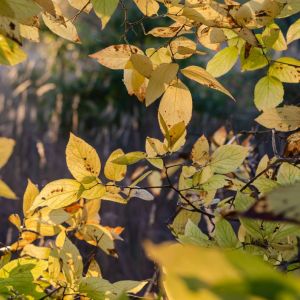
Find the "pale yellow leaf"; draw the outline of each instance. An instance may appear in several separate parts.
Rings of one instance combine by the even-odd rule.
[[[270,109],[264,112],[258,117],[255,119],[258,123],[267,128],[273,128],[279,131],[286,132],[295,130],[300,127],[300,108],[296,106],[285,106],[283,107]]]
[[[228,90],[221,84],[209,73],[204,69],[200,67],[196,66],[190,66],[181,70],[181,73],[185,76],[203,85],[208,87],[219,91],[227,95],[231,98],[234,99],[234,98]]]
[[[13,200],[16,200],[17,198],[16,194],[11,190],[11,189],[4,181],[0,180],[0,197],[2,197]]]
[[[39,193],[39,191],[36,185],[31,182],[29,178],[28,181],[27,185],[23,198],[23,213],[25,217],[28,217],[30,214],[29,210],[30,210],[32,204]]]
[[[300,81],[300,61],[297,59],[290,57],[282,57],[278,59],[270,66],[269,71],[269,75],[278,78],[281,82],[292,83],[299,83]]]
[[[277,106],[283,101],[284,91],[283,85],[280,80],[274,77],[270,76],[265,76],[258,81],[255,87],[254,96],[254,102],[257,108],[264,111]]]
[[[196,163],[200,165],[203,165],[207,163],[209,158],[209,144],[207,139],[203,134],[196,142],[193,146],[191,154],[191,159],[192,159],[194,163]]]
[[[113,163],[112,161],[124,155],[125,154],[122,149],[118,149],[113,152],[112,152],[107,161],[104,169],[104,173],[107,179],[115,181],[119,181],[123,180],[126,174],[127,170],[127,166]]]
[[[55,16],[51,15],[50,13],[44,12],[42,15],[43,20],[46,26],[54,33],[63,38],[77,43],[80,42],[76,27],[74,25],[71,21],[63,16],[60,9],[58,5],[54,3],[56,13]]]
[[[160,102],[159,109],[158,111],[164,120],[168,128],[172,127],[176,124],[183,121],[186,126],[187,126],[191,119],[192,115],[193,102],[192,101],[192,96],[189,90],[181,81],[177,80],[177,81],[171,84],[167,89],[162,98]]]
[[[43,207],[46,206],[55,209],[65,207],[75,202],[79,199],[80,195],[80,183],[75,180],[69,179],[61,179],[49,183],[42,189],[40,193],[35,199],[32,205],[30,210],[32,211],[39,207]]]
[[[179,65],[174,63],[166,64],[168,63],[164,63],[160,65],[153,71],[149,80],[148,86],[146,92],[146,106],[148,106],[154,102],[157,99],[164,93],[166,89],[168,84],[176,77],[178,71]]]
[[[130,59],[135,70],[136,70],[142,75],[145,77],[149,78],[150,77],[153,70],[153,66],[151,61],[147,56],[139,54],[133,54]]]
[[[128,62],[129,61],[132,54],[142,54],[142,51],[138,48],[134,46],[125,44],[121,44],[119,45],[113,45],[99,51],[95,53],[90,55],[91,58],[95,59],[101,64],[107,67],[108,68],[116,70],[121,69],[125,69]]]
[[[1,137],[0,138],[0,168],[1,168],[6,164],[12,153],[15,145],[15,141],[12,139]]]
[[[299,19],[291,25],[288,30],[287,35],[287,43],[289,44],[296,40],[300,39],[300,19]]]
[[[134,0],[134,2],[143,14],[147,16],[151,16],[157,14],[157,13],[159,9],[159,4],[154,0]]]

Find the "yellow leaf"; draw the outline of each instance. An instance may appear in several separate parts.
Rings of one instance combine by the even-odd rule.
[[[39,191],[36,185],[34,184],[28,179],[28,183],[23,197],[23,213],[25,217],[31,216],[29,211],[31,207],[32,204],[39,193]]]
[[[283,84],[277,78],[270,76],[265,76],[258,81],[255,87],[254,96],[254,102],[257,108],[264,111],[277,106],[283,101],[284,91]]]
[[[7,38],[0,34],[0,64],[7,65],[14,65],[18,64],[22,62],[27,58],[27,54],[23,51],[17,43]]]
[[[113,160],[112,162],[116,164],[123,165],[129,165],[134,164],[143,159],[146,157],[146,153],[138,151],[134,152],[131,152],[123,155]]]
[[[43,207],[46,206],[50,208],[55,209],[65,207],[75,202],[79,199],[80,195],[80,183],[74,180],[70,179],[61,179],[49,183],[42,189],[40,193],[35,199],[32,205],[30,210],[32,211],[39,207]]]
[[[125,69],[128,62],[129,61],[132,54],[142,54],[142,51],[138,48],[134,46],[125,44],[122,44],[118,45],[113,45],[106,48],[95,53],[90,55],[91,58],[95,59],[101,64],[111,69],[117,70],[121,69]]]
[[[300,74],[299,76],[300,68],[300,61],[294,58],[290,57],[282,57],[278,59],[270,66],[269,71],[269,75],[278,78],[281,82],[292,83],[299,83],[300,81]]]
[[[167,150],[164,144],[160,140],[153,138],[147,137],[146,140],[145,149],[148,158],[153,158],[157,156],[161,156],[165,154],[166,154]]]
[[[200,165],[204,165],[208,162],[209,156],[209,144],[207,139],[203,134],[196,142],[193,146],[191,154],[191,157],[194,163],[196,163]]]
[[[219,91],[227,95],[233,99],[235,99],[234,98],[228,90],[222,85],[209,73],[204,69],[200,67],[196,66],[190,66],[181,70],[181,73],[185,76],[203,85],[208,87]]]
[[[272,22],[275,17],[279,14],[283,6],[279,1],[265,0],[250,0],[241,6],[237,12],[235,18],[239,24],[248,28],[253,29],[261,27],[267,25]]]
[[[62,262],[62,269],[65,276],[67,280],[71,285],[79,283],[82,277],[83,267],[82,258],[76,246],[69,240],[64,231],[62,231],[57,237],[56,242],[56,246],[60,249],[59,252],[60,261]]]
[[[159,9],[159,4],[154,0],[134,0],[135,3],[142,13],[147,16],[151,16],[157,14],[157,13]]]
[[[68,0],[68,1],[72,7],[76,8],[77,10],[82,11],[82,10],[87,13],[89,13],[92,8],[92,5],[89,0]]]
[[[104,227],[100,225],[94,224],[87,224],[80,229],[79,232],[82,236],[82,240],[83,239],[88,243],[92,245],[97,246],[101,249],[106,253],[108,254],[115,255],[115,248],[113,238],[109,230]]]
[[[168,128],[172,127],[176,124],[183,121],[186,127],[191,120],[193,104],[192,100],[192,96],[188,88],[181,81],[177,80],[177,81],[173,83],[169,86],[161,99],[158,112],[164,120]]]
[[[215,1],[209,1],[199,2],[198,0],[195,4],[187,5],[183,8],[182,15],[187,17],[187,18],[211,27],[217,27],[232,28],[235,22],[231,16],[228,12],[225,7]]]
[[[129,95],[134,95],[140,100],[138,101],[144,102],[145,97],[146,93],[147,83],[148,85],[148,79],[146,78],[133,68],[133,66],[129,67],[129,62],[127,65],[127,69],[124,70],[124,76],[123,81],[126,87],[127,91]]]
[[[127,166],[113,163],[112,161],[124,155],[124,153],[122,149],[117,149],[111,154],[107,161],[104,169],[104,173],[107,179],[115,181],[119,181],[123,180],[126,174],[127,170]]]
[[[45,11],[50,14],[54,16],[56,15],[56,10],[54,5],[53,0],[34,0],[34,2],[35,2]]]
[[[91,0],[91,2],[93,6],[93,8],[96,14],[101,20],[102,25],[102,29],[104,29],[106,26],[111,17],[115,11],[118,5],[119,1],[117,0]]]
[[[94,199],[90,201],[89,200],[86,204],[85,202],[84,208],[86,211],[87,216],[86,223],[89,224],[98,224],[100,223],[100,219],[99,212],[101,205],[101,199]]]
[[[6,164],[12,153],[15,145],[15,141],[12,139],[1,137],[0,138],[0,168],[1,168]]]
[[[12,224],[16,226],[19,231],[20,231],[21,227],[22,223],[21,225],[21,220],[18,214],[11,214],[8,219]]]
[[[201,25],[198,29],[197,32],[197,36],[199,43],[203,45],[205,47],[215,51],[219,50],[220,46],[220,43],[218,42],[213,41],[214,31],[215,33],[216,29],[219,36],[220,30],[222,29],[209,27],[205,25]]]
[[[151,61],[147,56],[139,54],[133,54],[130,59],[131,63],[132,62],[134,69],[138,71],[139,73],[145,77],[149,78],[150,77],[153,70],[153,66]]]
[[[21,256],[29,256],[38,259],[48,259],[49,255],[50,255],[51,249],[46,247],[42,247],[36,246],[32,244],[27,244],[23,249],[21,253]]]
[[[148,36],[149,34],[155,37],[167,38],[171,38],[179,35],[179,32],[182,33],[183,27],[182,25],[178,23],[174,23],[168,27],[157,27],[147,32]]]
[[[206,70],[213,76],[215,77],[219,77],[225,74],[229,71],[230,71],[237,61],[239,53],[237,47],[233,46],[222,49],[221,51],[220,51],[208,62]]]
[[[24,38],[34,42],[38,42],[40,41],[39,34],[39,29],[37,27],[20,24],[20,35]]]
[[[300,39],[300,19],[299,19],[291,25],[288,30],[287,35],[287,43],[289,44],[296,40]]]
[[[296,106],[285,106],[283,107],[270,109],[264,112],[258,117],[255,119],[258,123],[267,128],[273,128],[279,131],[286,132],[295,130],[300,127],[300,108]]]
[[[45,11],[42,15],[43,20],[46,26],[54,33],[63,38],[77,43],[80,42],[80,41],[76,28],[71,21],[67,19],[63,16],[59,7],[57,4],[53,3],[54,4],[56,13],[55,16]]]
[[[171,63],[172,61],[171,53],[169,48],[163,47],[157,49],[153,48],[150,48],[146,49],[146,55],[151,59],[154,69],[161,64],[166,63]]]
[[[95,259],[92,259],[89,265],[89,267],[86,274],[86,277],[93,277],[102,278],[101,270],[100,267]]]
[[[101,163],[98,155],[95,149],[83,140],[77,137],[71,133],[69,141],[67,145],[66,152],[66,157],[67,165],[70,171],[73,176],[77,181],[86,183],[91,182],[96,179],[99,175],[101,167]]]
[[[164,63],[160,65],[153,71],[149,80],[148,86],[146,92],[146,106],[148,106],[154,102],[157,99],[164,93],[166,89],[168,84],[176,77],[178,70],[179,67],[178,64],[170,63],[171,64]]]
[[[237,145],[225,145],[220,147],[212,154],[211,158],[210,165],[212,169],[215,173],[224,174],[232,172],[236,170],[242,163],[247,156],[248,152],[247,148]]]
[[[83,191],[81,195],[80,196],[88,200],[99,199],[104,195],[106,191],[105,186],[99,183],[96,184],[96,185]]]
[[[0,180],[0,197],[3,197],[8,199],[15,200],[17,199],[17,196],[15,194],[10,188],[4,181]]]
[[[175,59],[184,59],[189,57],[193,55],[196,51],[196,43],[193,41],[183,36],[177,38],[172,41],[171,42],[169,46],[172,54]]]
[[[277,182],[282,185],[285,185],[294,184],[298,181],[300,181],[300,169],[298,165],[294,166],[291,164],[287,163],[283,162],[285,163],[282,163],[278,171],[277,178]]]

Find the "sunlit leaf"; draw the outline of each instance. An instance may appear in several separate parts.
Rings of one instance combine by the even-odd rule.
[[[300,108],[296,106],[285,106],[283,107],[270,109],[264,112],[258,117],[255,120],[260,124],[265,127],[269,128],[273,128],[279,131],[281,131],[285,132],[295,130],[300,127]]]
[[[95,149],[83,140],[77,137],[71,133],[69,141],[67,145],[66,152],[66,159],[68,167],[73,176],[80,182],[92,182],[95,178],[99,176],[100,171],[101,167],[101,163],[98,155]]]
[[[181,70],[181,73],[185,76],[203,85],[208,87],[219,91],[227,95],[233,99],[234,99],[230,92],[222,85],[209,73],[204,69],[200,67],[196,66],[190,66]]]
[[[283,101],[284,91],[283,85],[280,80],[274,77],[270,76],[265,76],[258,81],[255,87],[254,96],[254,102],[257,108],[264,111],[277,106]]]
[[[118,5],[119,1],[117,0],[91,0],[91,2],[93,6],[93,8],[96,14],[101,20],[102,25],[102,29],[104,29],[109,21],[112,15],[115,11]]]
[[[211,75],[215,77],[219,77],[225,74],[229,71],[230,71],[237,61],[238,57],[238,51],[237,47],[231,46],[233,47],[229,47],[225,48],[217,53],[208,63],[206,69]]]
[[[74,180],[70,179],[62,179],[51,182],[44,187],[39,194],[35,199],[32,205],[30,210],[32,211],[37,208],[46,206],[55,209],[65,207],[75,202],[79,199],[80,195],[80,183]]]
[[[245,159],[248,153],[248,152],[247,148],[237,145],[226,145],[219,147],[212,155],[210,164],[214,172],[222,174],[224,174],[235,171],[242,163]]]
[[[163,94],[167,88],[169,83],[176,77],[179,68],[178,64],[172,63],[168,64],[164,63],[160,65],[152,72],[150,79],[149,80],[149,81],[146,92],[146,106],[149,106],[151,104]]]

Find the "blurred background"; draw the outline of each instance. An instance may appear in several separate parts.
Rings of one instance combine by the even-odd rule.
[[[0,243],[10,244],[17,234],[6,218],[12,213],[21,212],[22,198],[28,178],[41,187],[50,181],[61,178],[70,178],[65,161],[65,148],[71,131],[95,147],[104,163],[111,152],[117,148],[121,148],[126,152],[136,150],[143,151],[146,136],[161,137],[157,122],[157,111],[158,101],[147,109],[134,97],[129,96],[122,81],[123,71],[111,71],[87,56],[112,44],[124,43],[122,36],[124,31],[122,27],[123,17],[122,11],[118,9],[106,29],[102,31],[99,19],[93,15],[80,15],[75,22],[83,44],[72,44],[52,34],[44,27],[40,43],[25,42],[24,48],[29,55],[28,60],[14,67],[0,66],[0,136],[10,137],[16,140],[14,152],[8,163],[1,171],[0,175],[18,195],[19,200],[15,201],[0,199]],[[167,219],[174,211],[177,200],[164,193],[152,203],[134,199],[126,206],[105,202],[101,209],[101,221],[103,225],[125,227],[123,234],[124,242],[118,242],[119,259],[111,258],[98,252],[97,256],[104,273],[104,277],[114,281],[121,279],[143,279],[151,277],[153,273],[153,267],[144,256],[141,242],[147,238],[157,242],[173,238],[166,226]],[[241,73],[237,65],[234,70],[220,79],[221,83],[228,88],[237,100],[236,104],[223,94],[184,80],[192,92],[194,104],[193,119],[189,128],[190,139],[188,146],[203,133],[208,137],[222,125],[237,132],[243,130],[258,129],[253,119],[259,114],[253,103],[253,93],[255,84],[265,71]],[[142,49],[162,45],[164,40],[143,35],[142,28],[138,27],[128,34],[129,41]],[[299,103],[299,85],[285,85],[285,103]],[[206,56],[196,56],[183,63],[204,66],[213,53]],[[299,58],[299,43],[294,42],[285,55]],[[157,25],[163,26],[165,21],[160,19],[154,22],[150,21],[144,23],[146,30]],[[129,20],[135,20],[141,17],[135,7],[130,7]],[[260,136],[259,143],[270,143],[270,135]],[[289,24],[281,23],[284,34]],[[77,13],[71,10],[66,12],[71,16]],[[155,216],[154,222],[150,219],[150,214]],[[199,46],[199,50],[210,51]],[[89,249],[82,249],[87,254]],[[289,22],[294,22],[292,17]]]

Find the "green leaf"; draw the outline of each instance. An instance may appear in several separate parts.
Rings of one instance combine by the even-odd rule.
[[[239,53],[237,47],[234,46],[225,48],[217,53],[208,63],[206,69],[211,75],[215,77],[219,77],[225,74],[229,71],[230,71],[237,61]]]
[[[184,235],[179,235],[178,238],[179,242],[180,242],[184,244],[188,243],[191,244],[205,246],[209,246],[214,243],[213,242],[209,240],[208,236],[203,233],[197,225],[193,223],[189,218],[188,220],[185,227]]]
[[[111,17],[115,11],[118,5],[119,1],[117,0],[91,0],[91,2],[93,6],[93,8],[97,16],[101,19],[102,25],[102,29],[104,29],[109,21]]]
[[[265,76],[258,81],[255,87],[254,96],[254,102],[256,106],[259,110],[265,110],[276,107],[277,106],[283,101],[284,91],[283,85],[280,80],[274,77],[269,76]]]
[[[215,173],[224,174],[232,172],[236,170],[242,163],[247,156],[248,152],[247,148],[237,145],[225,145],[220,147],[212,154],[210,163],[211,167]]]
[[[297,183],[295,182],[300,181],[300,170],[299,166],[294,166],[288,163],[284,162],[285,163],[282,163],[278,171],[277,178],[277,182],[282,185],[287,185]]]
[[[235,233],[231,225],[228,221],[224,219],[220,219],[216,224],[214,237],[219,246],[223,248],[235,248],[238,244],[239,242]]]

